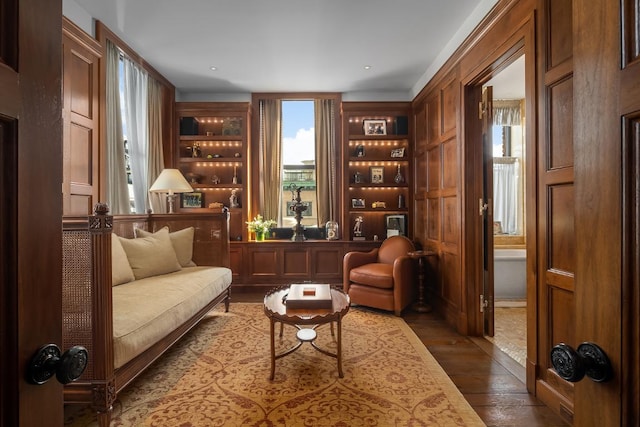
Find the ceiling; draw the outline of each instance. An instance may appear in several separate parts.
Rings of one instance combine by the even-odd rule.
[[[498,0],[315,0],[73,0],[64,0],[65,14],[69,6],[101,21],[171,82],[180,93],[323,92],[386,92],[405,93],[411,99]]]

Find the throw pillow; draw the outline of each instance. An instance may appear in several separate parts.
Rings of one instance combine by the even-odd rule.
[[[111,247],[112,257],[112,286],[115,286],[133,281],[135,277],[130,265],[126,254],[120,242],[120,238],[116,235],[112,233],[112,243]]]
[[[176,254],[170,239],[168,231],[163,229],[150,236],[132,239],[128,239],[120,237],[120,240],[128,259],[136,279],[141,279],[147,277],[169,273],[180,270],[181,266],[177,259]]]
[[[179,262],[182,267],[186,267],[195,266],[195,264],[192,260],[193,251],[194,227],[190,227],[173,232],[169,232],[169,236]],[[147,237],[156,234],[142,229],[134,229],[136,237]],[[165,226],[159,231],[164,230],[168,231],[168,227]]]

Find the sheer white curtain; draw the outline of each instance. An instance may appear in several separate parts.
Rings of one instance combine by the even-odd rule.
[[[520,195],[520,161],[516,158],[501,157],[493,159],[493,186],[494,208],[493,213],[494,221],[501,222],[502,232],[506,234],[517,235],[522,234],[522,221],[523,213],[520,208],[521,204],[519,199]]]
[[[112,214],[130,214],[130,207],[127,180],[126,164],[121,115],[119,66],[120,56],[120,50],[108,39],[106,45],[106,182],[107,202]]]
[[[131,168],[135,209],[135,213],[145,213],[148,208],[147,190],[148,152],[148,130],[147,95],[148,91],[147,80],[147,73],[132,61],[124,57],[124,87],[123,94],[125,101],[123,106]]]

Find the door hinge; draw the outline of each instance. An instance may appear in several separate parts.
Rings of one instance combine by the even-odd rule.
[[[488,209],[488,204],[484,202],[484,201],[481,197],[479,200],[479,215],[482,216],[483,216]]]
[[[485,309],[489,306],[489,304],[488,300],[485,299],[483,294],[481,294],[480,297],[480,312],[483,313],[484,313]]]

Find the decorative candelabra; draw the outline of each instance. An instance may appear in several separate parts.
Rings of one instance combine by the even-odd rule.
[[[295,190],[297,195],[293,200],[295,203],[289,208],[295,212],[295,218],[297,223],[293,229],[294,233],[291,239],[293,241],[302,241],[306,240],[304,233],[304,228],[301,224],[302,217],[302,213],[307,210],[307,206],[302,203],[300,194],[301,190],[305,187],[300,187]]]

